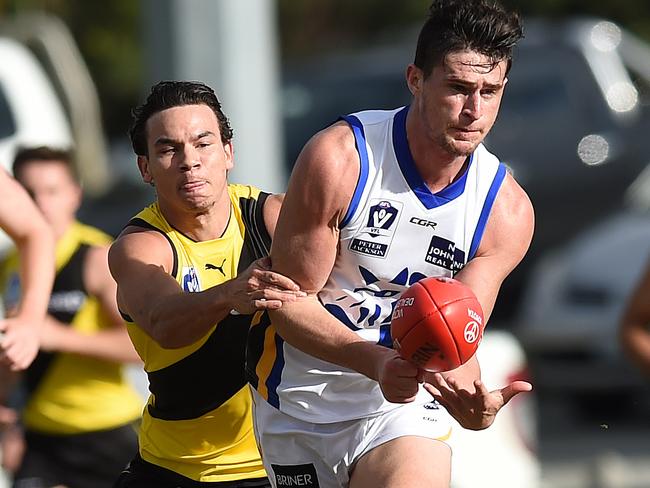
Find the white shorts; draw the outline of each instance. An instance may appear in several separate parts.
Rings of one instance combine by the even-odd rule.
[[[339,488],[348,486],[350,474],[355,464],[365,453],[382,444],[396,438],[406,436],[417,436],[444,441],[450,436],[452,423],[451,417],[443,407],[433,401],[428,403],[410,403],[376,416],[334,423],[318,424],[302,421],[280,411],[266,402],[252,387],[253,394],[253,409],[255,425],[255,434],[267,473],[274,488],[297,487]]]

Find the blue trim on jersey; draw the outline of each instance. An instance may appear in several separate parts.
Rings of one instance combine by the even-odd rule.
[[[276,358],[270,373],[266,381],[267,393],[267,402],[273,406],[279,409],[279,397],[277,393],[277,389],[281,380],[281,374],[285,364],[283,347],[284,341],[277,333],[275,336]]]
[[[471,244],[468,256],[468,261],[474,257],[483,235],[489,215],[499,189],[506,176],[507,171],[505,165],[499,162],[499,166],[488,192],[481,211]]]
[[[355,139],[356,147],[360,157],[360,173],[356,188],[347,211],[342,221],[339,226],[340,229],[344,228],[349,222],[357,209],[364,189],[368,178],[369,168],[369,163],[365,136],[362,123],[356,116],[350,115],[343,116],[338,120],[344,120],[350,125],[353,131]]]
[[[409,107],[407,106],[395,114],[393,125],[393,144],[398,163],[405,179],[411,189],[423,205],[429,210],[443,205],[453,200],[464,193],[468,171],[473,161],[473,153],[470,158],[470,161],[464,174],[457,180],[437,193],[433,194],[423,180],[415,165],[408,143],[406,131],[406,118]]]

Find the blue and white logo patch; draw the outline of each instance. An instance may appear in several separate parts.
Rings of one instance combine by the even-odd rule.
[[[455,272],[463,268],[465,264],[465,252],[462,250],[457,248],[455,243],[439,236],[434,235],[431,240],[425,259],[426,262],[449,270]]]
[[[182,267],[182,286],[184,291],[189,292],[197,292],[201,291],[201,287],[198,275],[194,267]]]
[[[400,202],[376,199],[370,205],[366,224],[351,241],[349,248],[352,251],[363,254],[382,258],[386,256],[393,238],[403,203]]]

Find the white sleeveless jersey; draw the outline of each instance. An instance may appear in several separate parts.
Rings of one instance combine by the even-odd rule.
[[[345,325],[367,340],[391,347],[390,321],[394,304],[404,289],[426,276],[442,275],[452,277],[474,255],[479,244],[493,203],[506,174],[505,166],[481,144],[474,152],[463,176],[437,194],[432,194],[416,170],[407,142],[405,124],[408,107],[391,111],[366,111],[343,117],[353,129],[361,163],[360,177],[340,232],[340,250],[329,278],[319,297],[325,308]],[[393,408],[398,405],[386,402],[377,383],[358,373],[315,358],[296,349],[277,337],[273,344],[275,351],[274,381],[266,382],[263,393],[267,401],[286,413],[306,421],[322,423],[360,418]]]

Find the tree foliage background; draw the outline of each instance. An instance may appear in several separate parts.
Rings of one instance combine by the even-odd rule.
[[[0,0],[0,16],[9,17],[22,11],[41,10],[61,17],[70,28],[87,62],[98,89],[102,105],[105,126],[110,136],[123,134],[129,122],[130,108],[137,103],[142,91],[143,70],[141,61],[146,54],[143,50],[141,36],[141,16],[146,15],[141,8],[141,2],[133,0]],[[424,0],[277,0],[278,29],[283,60],[298,57],[316,56],[324,51],[371,43],[387,31],[412,25],[422,20],[430,2]],[[505,5],[518,10],[524,15],[559,17],[571,15],[591,15],[605,17],[618,22],[641,37],[650,40],[650,1],[643,0],[501,0]]]

